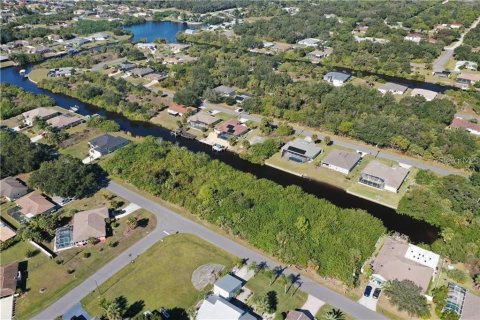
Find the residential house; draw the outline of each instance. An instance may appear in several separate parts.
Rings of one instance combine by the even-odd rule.
[[[385,242],[374,261],[372,266],[373,270],[372,280],[382,284],[390,280],[409,280],[413,282],[417,285],[422,288],[422,292],[426,292],[432,277],[436,273],[440,257],[439,255],[432,252],[408,243],[409,242],[388,237]]]
[[[235,90],[232,88],[227,86],[221,85],[213,89],[215,91],[222,95],[222,96],[227,97],[231,97],[235,96]]]
[[[195,29],[186,29],[184,32],[185,34],[190,35],[196,34],[198,31]]]
[[[424,37],[422,34],[418,33],[409,33],[408,35],[404,37],[405,40],[414,42],[418,44],[421,42]]]
[[[74,126],[84,121],[81,117],[77,115],[66,114],[62,114],[55,117],[51,118],[46,121],[48,125],[49,125],[55,130],[59,130],[69,128]]]
[[[329,47],[322,50],[315,50],[307,54],[307,57],[311,59],[320,59],[325,58],[329,56],[333,53],[333,48],[329,48]]]
[[[292,310],[290,311],[289,311],[285,319],[286,320],[311,320],[313,319],[304,312],[300,310]]]
[[[300,138],[297,138],[289,142],[282,147],[281,152],[281,156],[286,159],[296,162],[303,163],[308,162],[312,160],[316,157],[322,152],[322,148],[319,147],[313,143],[312,143]]]
[[[151,73],[145,76],[145,78],[154,81],[160,81],[166,79],[168,76],[169,75],[163,72],[159,73],[157,72],[153,72],[155,73]]]
[[[16,204],[20,208],[19,212],[23,214],[25,217],[30,218],[34,217],[40,214],[46,214],[52,212],[56,206],[37,191],[34,191],[16,200]]]
[[[389,82],[387,82],[378,89],[382,94],[390,93],[399,95],[403,95],[408,88],[409,87],[400,84]]]
[[[5,62],[9,60],[9,56],[7,55],[0,55],[0,62]]]
[[[52,50],[48,47],[44,46],[41,46],[37,47],[31,47],[28,51],[29,53],[36,54],[44,54],[49,52]]]
[[[20,275],[18,269],[18,262],[14,262],[0,267],[0,282],[1,286],[0,291],[0,319],[5,319],[7,320],[14,319],[15,313],[14,314],[15,306],[15,295],[18,282],[20,279]]]
[[[0,220],[0,243],[4,242],[14,237],[16,234],[15,230],[13,229],[6,223],[2,220]]]
[[[243,281],[232,275],[228,274],[222,278],[215,283],[213,289],[213,293],[218,296],[222,297],[228,300],[235,297],[240,291],[243,285]]]
[[[110,38],[110,34],[106,33],[97,33],[90,36],[86,38],[91,41],[102,41],[106,40]]]
[[[216,133],[218,138],[220,138],[224,140],[228,140],[231,137],[239,137],[245,134],[249,131],[248,127],[247,127],[235,119],[231,119],[218,124],[214,129],[215,133]]]
[[[236,103],[239,103],[240,104],[247,100],[251,98],[249,95],[245,94],[239,94],[241,95],[236,95],[235,98]]]
[[[383,38],[369,37],[362,37],[355,35],[354,36],[354,40],[357,42],[362,42],[367,41],[380,44],[385,44],[389,42],[389,40]]]
[[[189,111],[187,107],[186,106],[173,103],[168,107],[167,111],[170,115],[175,116],[179,116],[181,117]]]
[[[450,23],[450,28],[453,29],[458,29],[464,26],[463,25],[462,23],[452,23],[451,25]]]
[[[469,85],[473,85],[477,82],[480,81],[480,74],[475,74],[463,72],[462,73],[458,75],[456,81],[459,83]]]
[[[314,47],[318,46],[321,42],[321,40],[320,39],[312,38],[308,38],[298,41],[298,44],[303,46],[310,47]]]
[[[198,320],[255,320],[258,319],[246,311],[234,305],[225,299],[221,297],[214,295],[210,295],[203,301],[198,311],[195,319]]]
[[[70,46],[72,45],[78,47],[79,47],[92,41],[88,40],[90,39],[82,38],[75,38],[64,42],[66,47],[70,45]]]
[[[207,129],[221,121],[222,120],[206,112],[202,111],[193,115],[188,118],[188,123],[191,128],[200,129],[200,130]]]
[[[176,54],[179,53],[184,50],[188,49],[191,46],[188,44],[175,43],[171,43],[167,45],[171,51]]]
[[[480,135],[480,124],[474,123],[467,120],[461,118],[455,117],[449,127],[452,128],[459,128],[464,129],[472,134],[476,135]]]
[[[375,188],[388,191],[397,193],[407,176],[409,172],[409,170],[403,167],[399,166],[390,167],[376,160],[372,160],[367,166],[361,173],[359,180],[359,183]]]
[[[127,145],[130,141],[122,137],[117,136],[113,136],[109,134],[105,134],[89,141],[88,143],[90,147],[89,153],[91,157],[98,158],[108,154],[118,149]]]
[[[443,69],[434,69],[432,74],[435,76],[441,77],[444,78],[449,78],[451,76],[451,72]]]
[[[63,68],[50,69],[47,74],[48,77],[59,77],[63,76],[66,77],[70,77],[73,73],[74,75],[75,69],[72,67],[61,67]]]
[[[139,49],[148,50],[152,51],[152,52],[156,51],[157,47],[158,46],[154,43],[137,43],[136,45]]]
[[[351,75],[347,73],[343,72],[338,72],[332,71],[334,72],[329,72],[325,75],[323,79],[331,84],[336,87],[340,87],[341,86],[350,79]]]
[[[14,201],[19,198],[27,194],[28,192],[28,188],[18,180],[16,178],[10,177],[6,177],[0,181],[0,194],[2,198],[4,198],[9,201]]]
[[[472,71],[477,71],[478,67],[478,63],[473,61],[468,61],[462,60],[456,62],[454,70],[456,72],[460,72],[460,68],[463,68],[468,69]]]
[[[414,88],[411,93],[411,96],[420,96],[424,97],[426,101],[430,101],[434,100],[437,95],[437,92],[429,90],[418,88]]]
[[[465,320],[476,319],[478,316],[478,309],[480,305],[480,297],[470,291],[467,291],[463,302],[463,306],[461,310],[461,313],[460,320]]]
[[[117,66],[117,67],[120,71],[124,72],[129,71],[135,68],[136,66],[135,64],[129,63],[122,63]]]
[[[35,109],[22,113],[22,115],[24,119],[24,123],[28,126],[32,126],[35,119],[36,118],[43,119],[45,120],[59,114],[59,112],[53,108],[45,107],[40,107]]]
[[[130,76],[143,77],[154,72],[155,71],[151,68],[147,67],[145,68],[136,68],[126,71],[126,74]]]
[[[349,174],[358,163],[361,159],[361,155],[357,153],[336,149],[334,149],[328,153],[321,163],[321,165],[332,170],[345,174]]]
[[[86,244],[89,238],[94,238],[100,241],[104,241],[106,237],[106,223],[105,219],[109,218],[109,210],[105,207],[79,212],[74,215],[73,220],[73,229],[72,240],[74,244],[78,246]]]

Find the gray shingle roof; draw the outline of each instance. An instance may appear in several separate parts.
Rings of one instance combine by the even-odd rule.
[[[349,152],[337,149],[334,149],[330,152],[329,152],[322,162],[328,164],[332,165],[349,170],[350,171],[362,157],[359,154],[354,152]]]
[[[229,274],[228,274],[222,278],[215,283],[215,286],[228,292],[231,292],[238,288],[238,287],[242,285],[242,281],[235,277]]]

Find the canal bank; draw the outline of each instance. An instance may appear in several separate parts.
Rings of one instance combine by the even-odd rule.
[[[10,67],[1,70],[1,82],[16,85],[28,91],[39,94],[45,94],[53,98],[58,106],[68,109],[76,104],[79,108],[77,112],[84,116],[97,113],[117,122],[122,130],[129,132],[134,136],[154,136],[186,148],[193,152],[204,152],[213,158],[223,162],[241,171],[249,173],[259,178],[267,179],[284,186],[295,185],[300,187],[306,192],[329,201],[342,208],[354,208],[363,209],[381,220],[388,230],[402,233],[408,235],[413,242],[431,243],[438,238],[439,229],[425,222],[417,220],[407,216],[397,214],[393,209],[350,195],[343,190],[330,185],[313,180],[309,180],[280,170],[273,167],[258,165],[242,159],[236,154],[228,151],[217,153],[213,151],[210,146],[195,140],[172,137],[169,130],[149,122],[130,120],[120,114],[109,112],[97,107],[83,103],[78,100],[63,95],[57,94],[41,89],[31,82],[19,75],[18,68]],[[26,71],[31,71],[31,65]]]

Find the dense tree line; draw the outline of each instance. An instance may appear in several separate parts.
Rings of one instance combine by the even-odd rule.
[[[400,202],[398,209],[399,213],[408,215],[418,219],[426,221],[441,228],[441,238],[432,244],[432,249],[444,256],[450,257],[454,261],[470,262],[473,260],[480,261],[480,235],[478,231],[480,227],[480,207],[478,202],[480,198],[480,178],[479,173],[475,173],[470,180],[459,176],[438,177],[428,171],[421,171],[416,178],[417,184],[410,189]]]
[[[66,78],[42,80],[39,84],[40,87],[50,90],[56,93],[62,93],[76,98],[84,102],[92,104],[113,112],[118,112],[132,119],[143,120],[150,119],[154,114],[157,107],[148,102],[139,103],[128,99],[131,94],[141,99],[151,94],[149,90],[140,86],[137,87],[123,79],[115,79],[99,73],[91,72],[86,72]],[[72,86],[76,87],[72,91]]]
[[[20,133],[14,133],[2,130],[0,130],[0,177],[2,178],[32,171],[38,168],[42,162],[50,158],[50,153],[48,149],[45,145],[31,143],[29,138],[25,135]]]
[[[168,143],[160,143],[152,137],[148,137],[144,142],[127,146],[119,150],[103,166],[110,174],[129,181],[137,187],[164,199],[182,206],[204,219],[219,226],[248,241],[253,245],[281,259],[286,263],[296,263],[310,268],[322,275],[335,277],[352,285],[356,279],[351,272],[359,269],[366,258],[371,255],[379,235],[386,231],[380,221],[361,210],[341,209],[324,200],[304,193],[300,188],[292,186],[285,188],[263,179],[257,179],[251,175],[240,172],[218,161],[209,159],[206,154],[192,153],[183,148],[176,147]]]
[[[102,182],[105,178],[102,172],[97,165],[89,164],[83,164],[81,160],[69,155],[62,155],[57,159],[50,161],[43,162],[38,170],[34,171],[31,175],[28,184],[33,188],[38,189],[49,195],[54,195],[64,197],[72,197],[81,198],[92,195],[103,185]]]
[[[29,110],[34,109],[40,107],[48,107],[54,105],[54,100],[46,95],[38,95],[28,92],[24,90],[19,87],[13,85],[2,83],[0,86],[1,97],[0,98],[0,119],[7,119],[18,115]]]
[[[473,47],[480,47],[480,26],[476,25],[478,26],[472,29],[465,35],[464,40],[464,44],[469,45]]]

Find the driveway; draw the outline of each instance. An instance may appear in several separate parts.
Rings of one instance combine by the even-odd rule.
[[[30,139],[31,142],[33,143],[37,142],[43,138],[43,135],[40,134],[40,135],[35,136]]]
[[[69,292],[65,294],[54,303],[38,314],[32,319],[53,319],[57,316],[65,313],[87,295],[125,266],[130,263],[131,259],[143,253],[154,244],[170,234],[164,230],[174,230],[195,235],[239,258],[248,259],[248,263],[255,262],[263,262],[272,268],[280,265],[258,252],[248,248],[205,227],[192,221],[141,195],[114,182],[109,183],[108,190],[130,202],[135,203],[154,214],[158,220],[156,229],[109,262],[95,273]],[[301,290],[316,297],[358,319],[366,319],[370,320],[381,319],[388,319],[384,316],[372,311],[342,295],[307,278],[302,276],[298,282],[301,286]],[[284,274],[299,274],[287,268]]]
[[[369,297],[365,297],[363,294],[362,296],[358,302],[362,305],[366,307],[371,310],[376,311],[376,307],[377,305],[378,299],[373,298],[374,289],[379,288],[379,285],[374,283],[369,283],[368,286],[369,284],[372,288],[372,290]]]
[[[300,309],[308,312],[313,316],[315,316],[318,311],[325,303],[325,302],[319,299],[314,296],[310,295],[309,294],[307,300],[305,303]]]
[[[127,216],[137,210],[141,209],[141,207],[134,203],[130,203],[124,208],[122,210],[123,213],[115,216],[115,218],[117,218],[119,219]]]

